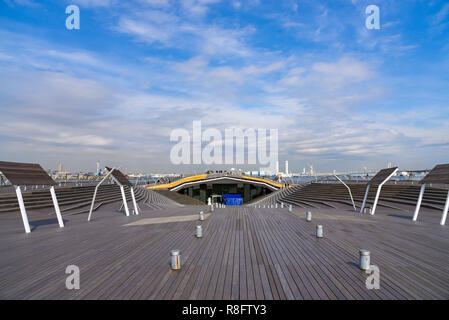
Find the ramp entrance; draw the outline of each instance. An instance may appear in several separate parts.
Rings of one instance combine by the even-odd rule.
[[[271,193],[270,189],[259,185],[255,185],[248,183],[236,183],[232,184],[224,183],[206,183],[202,184],[191,185],[177,191],[177,192],[194,198],[202,202],[207,203],[207,200],[210,196],[214,203],[225,203],[229,200],[229,204],[242,204],[248,202],[257,197]],[[234,200],[238,198],[242,200]]]

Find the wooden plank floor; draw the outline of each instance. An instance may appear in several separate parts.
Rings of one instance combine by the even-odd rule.
[[[165,223],[124,226],[142,219],[196,214],[207,207],[195,206],[143,211],[139,216],[127,217],[116,211],[118,204],[111,204],[95,212],[93,221],[87,223],[85,214],[65,217],[66,227],[59,229],[55,218],[45,210],[29,212],[33,233],[24,234],[19,212],[0,215],[0,299],[242,299],[449,299],[449,229],[438,224],[440,213],[432,210],[422,210],[419,222],[414,223],[404,211],[396,212],[386,209],[379,209],[374,216],[362,215],[343,209],[310,209],[313,213],[313,222],[305,222],[304,209],[296,207],[291,214],[285,209],[256,209],[252,207],[229,207],[215,210],[202,224],[204,236],[201,240],[194,237],[195,227],[200,221],[177,221]],[[357,268],[359,248],[371,250],[371,262],[380,268],[380,290],[368,290],[365,285],[367,274]],[[81,289],[68,291],[65,286],[67,265],[78,265],[81,275]],[[169,251],[173,249],[182,249],[182,271],[171,271],[169,264]],[[325,237],[319,240],[315,237],[315,224],[323,224]]]

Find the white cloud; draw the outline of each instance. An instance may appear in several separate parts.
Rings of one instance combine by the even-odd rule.
[[[70,4],[74,4],[78,5],[82,7],[86,7],[90,8],[95,7],[108,7],[115,4],[118,1],[114,0],[77,0],[76,3],[73,3],[73,1],[66,1]]]
[[[160,8],[160,7],[164,8],[169,6],[170,4],[170,0],[138,0],[140,3],[148,5],[153,7],[157,7]]]
[[[209,10],[209,6],[214,4],[220,2],[220,0],[180,0],[181,4],[186,11],[191,15],[195,17],[196,16],[201,16],[205,15],[208,11]]]
[[[242,4],[240,1],[233,1],[232,4],[233,7],[237,10],[241,8]]]
[[[439,11],[434,17],[433,21],[433,24],[437,25],[446,20],[446,19],[449,15],[449,3],[446,3]]]
[[[127,18],[120,18],[117,28],[120,32],[126,33],[135,36],[138,40],[150,43],[153,43],[157,41],[167,44],[171,38],[172,34],[169,30],[162,29],[151,23],[148,23]]]

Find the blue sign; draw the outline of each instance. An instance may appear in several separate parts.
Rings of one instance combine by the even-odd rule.
[[[243,200],[240,194],[223,194],[223,198],[225,202],[226,205],[241,205],[243,204]]]

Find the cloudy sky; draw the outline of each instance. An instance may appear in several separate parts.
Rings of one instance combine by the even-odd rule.
[[[0,160],[42,163],[45,168],[56,169],[59,161],[69,170],[95,170],[97,159],[104,165],[121,165],[131,171],[165,172],[203,170],[204,166],[175,166],[170,164],[170,133],[177,128],[191,129],[193,120],[201,120],[204,128],[273,128],[279,130],[279,158],[282,164],[288,158],[291,171],[300,171],[311,163],[317,171],[348,171],[377,170],[391,163],[405,169],[431,168],[438,163],[447,163],[449,158],[449,3],[445,0],[326,0],[241,1],[197,0],[76,0],[66,1],[0,0]],[[66,6],[74,4],[80,8],[80,30],[69,30],[65,28]],[[367,5],[377,5],[380,9],[380,30],[368,30],[365,25]]]

